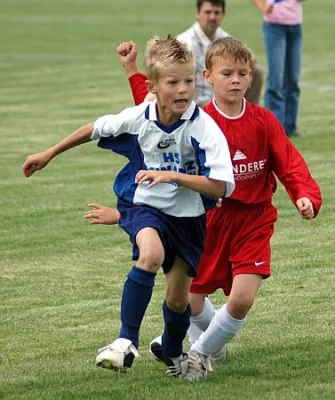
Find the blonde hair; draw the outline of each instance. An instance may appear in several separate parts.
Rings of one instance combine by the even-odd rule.
[[[212,43],[208,49],[205,60],[205,68],[209,70],[212,67],[214,58],[220,57],[223,58],[230,56],[236,60],[248,63],[252,68],[252,54],[246,45],[239,40],[232,37],[228,37],[224,38],[220,38],[216,40]]]
[[[195,69],[195,62],[191,51],[188,50],[186,45],[170,35],[165,38],[153,37],[147,44],[143,62],[145,70],[149,80],[158,80],[163,69],[176,64],[182,64],[193,63]]]

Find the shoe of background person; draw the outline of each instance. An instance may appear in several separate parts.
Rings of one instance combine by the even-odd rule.
[[[187,369],[184,378],[193,381],[197,381],[201,379],[206,379],[209,371],[210,372],[213,370],[211,365],[210,356],[205,356],[193,350],[188,353],[187,365]]]
[[[223,348],[214,353],[210,355],[210,360],[212,364],[217,364],[225,361],[227,357],[228,352],[226,348],[227,347],[223,347]]]
[[[297,131],[293,131],[295,132],[286,133],[289,138],[299,137],[302,138],[308,136],[305,134]]]
[[[150,353],[154,356],[157,361],[164,363],[167,367],[166,376],[173,377],[182,378],[184,375],[188,366],[187,361],[187,354],[182,352],[182,355],[176,358],[166,357],[164,356],[162,346],[162,336],[158,336],[157,338],[153,339],[150,345]]]
[[[132,366],[134,360],[139,357],[138,351],[129,339],[119,338],[112,343],[104,347],[99,349],[96,358],[96,365],[103,368],[117,371],[122,372],[126,372],[128,368]]]

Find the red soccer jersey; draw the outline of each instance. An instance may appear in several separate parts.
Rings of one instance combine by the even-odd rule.
[[[230,198],[243,205],[270,203],[277,186],[275,174],[284,186],[294,204],[299,198],[306,197],[312,201],[314,207],[315,217],[319,211],[322,201],[319,185],[314,181],[302,156],[286,135],[285,131],[275,116],[267,109],[250,103],[245,100],[243,110],[240,116],[233,118],[227,116],[217,108],[215,101],[211,101],[204,109],[214,120],[226,136],[232,160],[236,187]],[[148,78],[143,74],[139,73],[132,76],[129,80],[134,98],[135,104],[142,103],[148,91],[144,81]]]
[[[144,100],[149,91],[145,83],[147,79],[147,76],[141,73],[137,73],[129,78],[129,82],[131,87],[133,97],[135,105],[137,105],[141,104]]]

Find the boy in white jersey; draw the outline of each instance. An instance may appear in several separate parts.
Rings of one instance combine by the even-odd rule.
[[[182,343],[189,326],[190,312],[188,293],[203,248],[205,225],[205,210],[214,207],[218,197],[230,195],[234,188],[233,172],[226,140],[213,120],[193,103],[195,84],[195,67],[192,53],[182,44],[172,37],[164,39],[155,38],[148,42],[144,63],[148,78],[147,84],[150,91],[157,96],[157,100],[124,110],[120,114],[104,116],[80,128],[54,146],[43,152],[28,157],[23,166],[24,175],[28,177],[38,170],[43,168],[57,155],[71,148],[98,138],[98,146],[112,150],[128,158],[129,162],[118,175],[114,184],[114,190],[118,198],[118,210],[121,216],[119,224],[128,234],[133,245],[133,259],[137,261],[129,273],[124,286],[121,305],[121,330],[117,339],[109,345],[99,350],[96,360],[97,366],[109,369],[126,371],[138,355],[140,325],[151,298],[156,274],[161,265],[166,275],[166,295],[163,305],[165,328],[162,340],[162,346],[169,376],[182,376],[185,356],[182,350]]]

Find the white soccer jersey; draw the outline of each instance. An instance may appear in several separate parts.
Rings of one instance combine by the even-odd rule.
[[[230,195],[235,188],[230,155],[225,137],[214,121],[202,110],[193,103],[175,124],[171,126],[164,126],[158,120],[156,108],[156,100],[136,106],[126,109],[119,114],[102,116],[95,122],[91,140],[100,139],[98,145],[111,150],[128,158],[129,162],[117,175],[114,185],[114,190],[118,198],[139,205],[148,205],[158,209],[166,214],[178,217],[193,217],[201,215],[208,209],[215,207],[216,199],[204,195],[174,183],[161,183],[149,189],[146,184],[139,185],[135,183],[135,175],[140,170],[170,170],[195,175],[203,175],[218,180],[226,182],[226,198]]]

